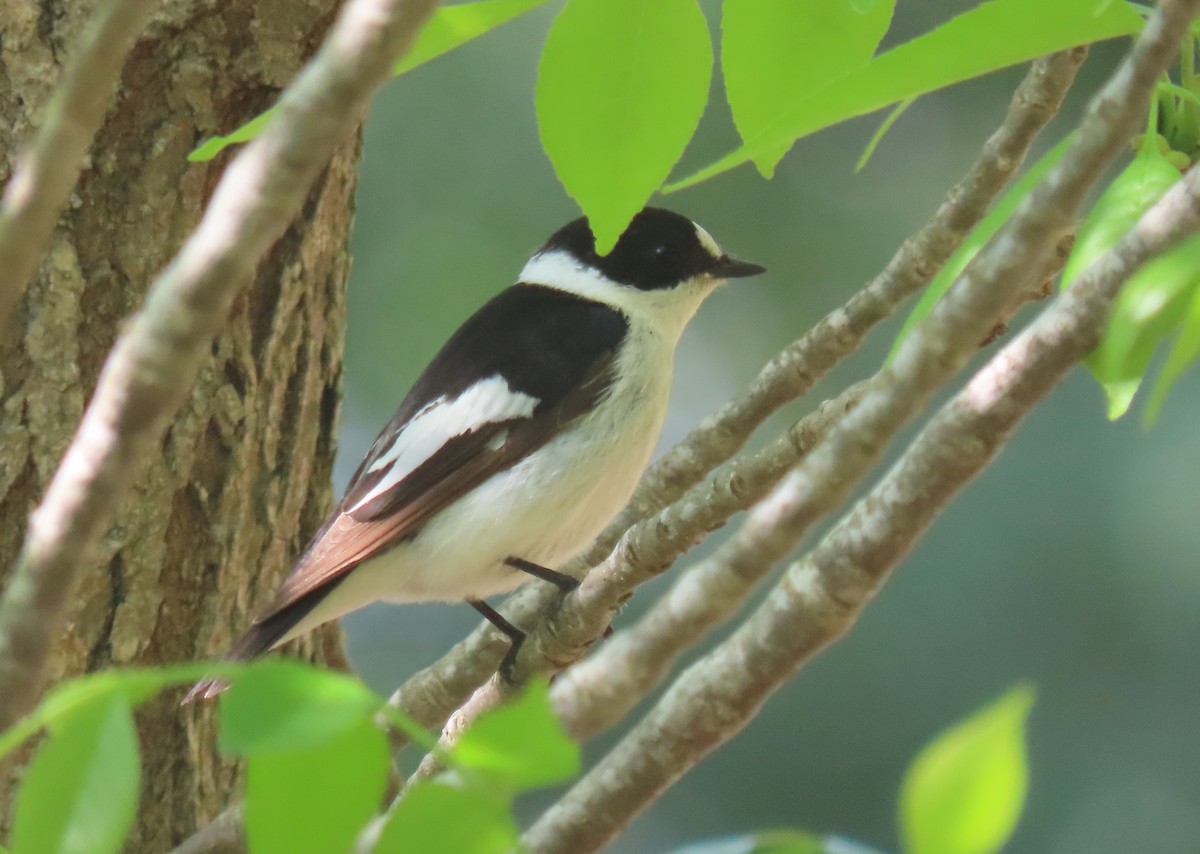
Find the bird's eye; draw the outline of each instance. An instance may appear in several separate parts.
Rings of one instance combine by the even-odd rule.
[[[654,247],[653,252],[655,258],[660,259],[666,256],[668,252],[668,247],[663,244],[659,244]]]

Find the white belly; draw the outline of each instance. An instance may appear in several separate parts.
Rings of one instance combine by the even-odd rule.
[[[583,549],[627,503],[649,460],[661,430],[670,389],[670,362],[674,344],[650,338],[625,353],[641,367],[658,364],[656,370],[617,370],[622,379],[615,384],[606,398],[570,430],[507,470],[497,474],[435,516],[416,537],[356,567],[282,642],[379,599],[400,603],[487,597],[511,590],[531,577],[504,564],[506,557],[515,556],[553,569]]]

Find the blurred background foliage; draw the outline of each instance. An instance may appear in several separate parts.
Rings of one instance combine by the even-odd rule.
[[[1080,854],[1099,852],[1195,853],[1200,847],[1200,672],[1200,591],[1197,475],[1200,471],[1200,396],[1193,375],[1172,394],[1157,428],[1147,433],[1134,418],[1106,423],[1102,392],[1081,368],[1030,418],[997,463],[944,515],[845,639],[821,655],[769,703],[751,727],[673,788],[610,849],[615,852],[659,851],[702,837],[775,826],[841,833],[885,850],[896,850],[895,792],[908,761],[933,734],[1022,679],[1037,684],[1038,700],[1030,721],[1031,786],[1027,811],[1008,850]],[[384,87],[368,122],[355,228],[338,489],[437,346],[485,299],[512,282],[527,257],[555,228],[578,214],[539,148],[532,100],[538,52],[556,6],[552,4]],[[729,287],[705,305],[680,346],[672,410],[661,441],[664,448],[749,382],[763,363],[880,270],[901,240],[924,222],[1002,118],[1022,67],[921,99],[900,119],[861,174],[853,166],[881,116],[854,121],[798,143],[769,184],[748,167],[656,202],[698,219],[733,254],[767,265],[769,275]],[[444,652],[478,621],[466,605],[373,606],[347,620],[351,657],[372,686],[384,693]],[[759,440],[882,362],[900,319],[874,334],[866,349],[759,433]],[[685,174],[734,148],[738,141],[720,91],[676,174]],[[1126,47],[1125,43],[1095,47],[1063,115],[1039,141],[1035,156],[1059,138]],[[901,0],[885,49],[976,5],[970,0]],[[688,559],[666,577],[640,591],[615,624],[631,621]],[[620,735],[618,731],[585,748],[595,756]],[[530,815],[551,796],[542,793],[521,806]],[[705,3],[710,22],[718,20],[717,3]]]

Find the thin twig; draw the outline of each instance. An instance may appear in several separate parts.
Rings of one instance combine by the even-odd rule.
[[[629,505],[587,550],[563,569],[578,578],[609,555],[627,530],[677,500],[709,471],[734,454],[768,415],[805,392],[844,357],[855,351],[872,328],[891,315],[902,302],[927,284],[987,211],[998,194],[1022,163],[1034,138],[1058,110],[1087,51],[1081,47],[1037,60],[1015,93],[1002,126],[991,137],[964,178],[950,190],[932,219],[917,233],[905,241],[882,272],[852,298],[766,364],[747,393],[704,421],[647,472]],[[440,726],[495,670],[508,647],[508,640],[483,623],[437,662],[410,677],[389,700],[426,726]],[[517,625],[529,626],[550,608],[560,594],[549,585],[533,584],[506,603],[505,615]],[[396,748],[407,742],[401,734],[393,735]]]
[[[586,854],[599,848],[702,757],[742,729],[772,692],[816,652],[846,631],[892,569],[955,493],[990,461],[1014,427],[1098,340],[1111,299],[1136,268],[1200,227],[1200,175],[1191,174],[1148,213],[1125,239],[996,357],[935,417],[887,476],[805,558],[793,564],[764,604],[727,640],[687,670],[640,723],[529,830],[523,842],[536,854]],[[966,286],[952,292],[944,320],[971,321],[972,288],[1007,276],[1007,251],[1024,255],[1035,221],[1050,227],[1073,211],[1087,183],[1081,170],[1099,167],[1139,124],[1153,80],[1165,69],[1200,0],[1165,0],[1135,45],[1135,51],[1091,107],[1074,150],[1018,213],[1012,228],[985,253]],[[940,361],[945,352],[928,348],[935,324],[925,324],[915,333],[900,360],[916,375],[921,361]],[[781,499],[812,487],[790,477],[775,493]],[[790,508],[781,500],[776,513],[780,526],[789,525]]]
[[[119,78],[123,64],[155,2],[151,0],[110,0],[99,5],[61,76],[29,148],[18,161],[0,202],[0,329],[4,328],[36,268],[52,233],[59,212],[77,180],[86,153],[106,114],[112,90]]]
[[[138,460],[154,448],[168,420],[184,399],[235,294],[249,281],[257,264],[299,209],[310,185],[340,142],[353,131],[370,97],[437,5],[437,0],[352,0],[344,6],[318,54],[283,94],[275,120],[232,161],[196,231],[150,288],[145,304],[111,352],[81,425],[31,522],[11,581],[0,604],[0,730],[5,729],[32,707],[38,695],[52,642],[58,637],[76,580],[128,486]]]
[[[231,805],[178,846],[172,850],[171,854],[245,854],[247,848],[244,824],[244,806],[239,802]]]

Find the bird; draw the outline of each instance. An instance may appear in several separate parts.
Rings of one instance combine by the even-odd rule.
[[[553,569],[592,541],[626,504],[648,464],[665,420],[677,342],[701,303],[725,280],[760,275],[765,267],[729,257],[706,230],[682,214],[648,206],[635,215],[610,252],[600,255],[587,217],[579,217],[553,233],[521,270],[516,283],[498,293],[465,321],[434,356],[369,449],[341,497],[283,581],[271,602],[224,658],[246,661],[377,600],[398,603],[465,600],[511,640],[501,673],[510,666],[525,635],[485,601],[535,576],[570,591],[579,581]],[[228,686],[222,677],[199,681],[183,702],[213,697]]]

